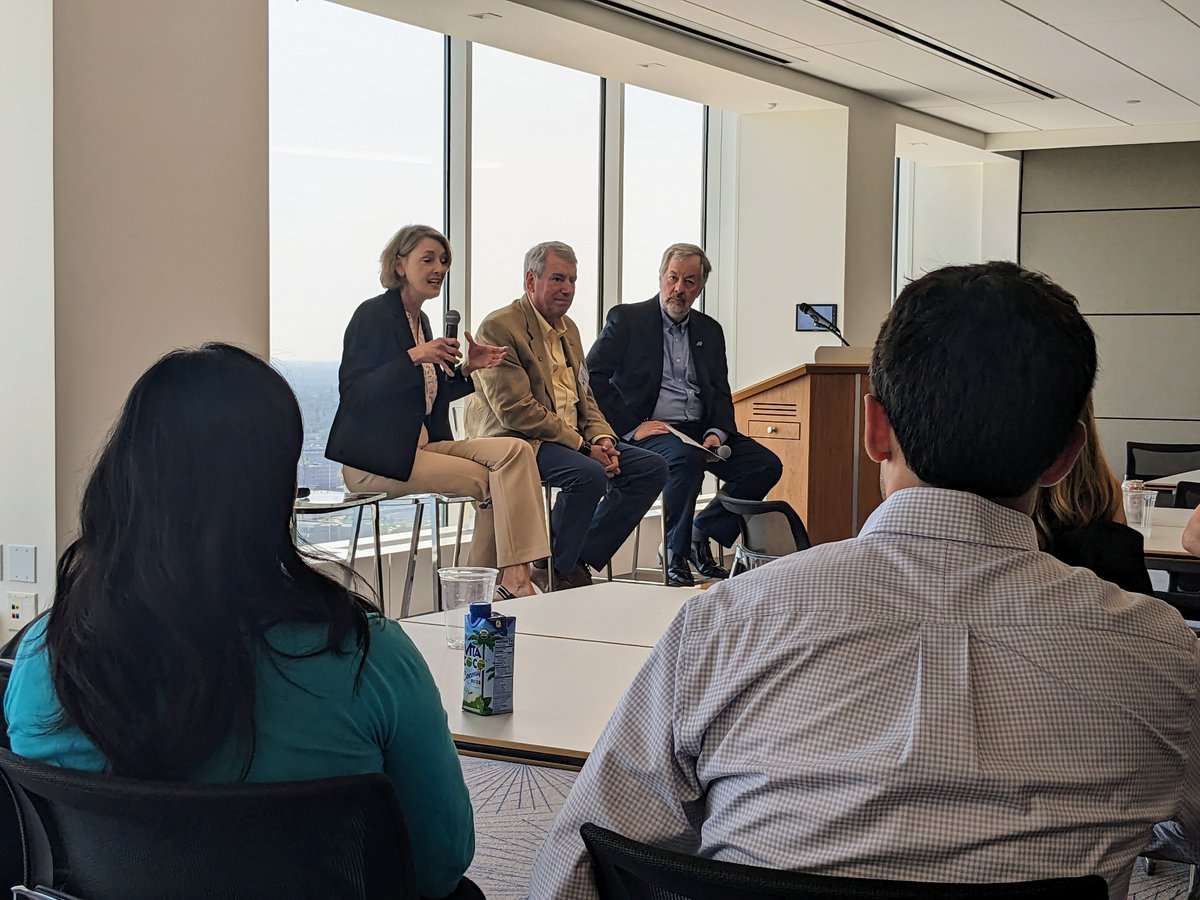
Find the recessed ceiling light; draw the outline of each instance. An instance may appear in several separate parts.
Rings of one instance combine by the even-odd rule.
[[[1142,102],[1140,99],[1130,99],[1125,102],[1128,104],[1138,104]]]
[[[648,63],[638,64],[640,68],[648,69],[661,68],[665,68],[664,64],[656,62],[650,62]]]
[[[475,18],[483,21],[502,18],[502,15],[491,12],[483,12],[479,13],[469,14],[469,17]]]

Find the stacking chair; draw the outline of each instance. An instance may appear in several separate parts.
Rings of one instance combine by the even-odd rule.
[[[1172,474],[1200,469],[1200,444],[1167,444],[1136,442],[1128,441],[1127,448],[1126,478],[1150,481]]]
[[[638,521],[633,534],[633,556],[631,576],[628,578],[614,577],[611,559],[606,566],[606,581],[610,581],[639,583],[638,575],[643,569],[639,568],[638,564],[641,530],[641,521]],[[553,532],[551,516],[553,505],[553,492],[559,490],[543,480],[541,483],[544,495],[544,506],[548,535],[551,547],[553,547]],[[666,563],[660,559],[660,566],[652,572],[660,574],[663,585],[668,584]],[[548,562],[548,588],[554,590],[554,572],[551,558]],[[664,545],[666,537],[665,527],[665,513],[661,510],[662,500],[660,495],[660,521]]]
[[[1096,875],[999,884],[928,883],[812,875],[704,859],[654,848],[588,822],[579,829],[595,867],[597,887],[603,900],[814,900],[962,900],[1107,900],[1108,892],[1104,879]]]
[[[303,782],[224,785],[144,781],[50,767],[0,750],[0,796],[15,796],[20,825],[0,839],[19,838],[23,849],[23,884],[44,886],[89,900],[138,900],[276,897],[303,900],[333,897],[365,900],[417,898],[414,867],[401,809],[389,779],[380,773]]]
[[[1179,481],[1173,495],[1173,507],[1179,509],[1195,509],[1200,503],[1200,483],[1185,481]]]
[[[441,566],[441,548],[442,522],[449,507],[457,505],[459,510],[453,554],[453,566],[459,566],[466,505],[475,502],[472,497],[433,493],[419,493],[400,496],[386,502],[415,505],[400,617],[409,617],[424,510],[429,507],[431,553],[431,595],[437,612],[444,608],[438,571]]]
[[[809,548],[811,543],[802,520],[792,507],[785,501],[756,501],[737,499],[718,494],[718,499],[725,509],[738,516],[741,532],[741,542],[735,549],[735,559],[730,572],[732,576],[792,553]]]

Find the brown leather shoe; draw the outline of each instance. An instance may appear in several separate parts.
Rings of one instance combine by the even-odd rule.
[[[567,582],[569,582],[570,587],[578,587],[591,586],[594,582],[590,568],[585,564],[580,561],[575,567],[566,577]]]

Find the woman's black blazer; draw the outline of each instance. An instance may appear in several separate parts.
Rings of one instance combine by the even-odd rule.
[[[411,475],[421,424],[425,424],[431,442],[454,439],[449,424],[449,403],[474,391],[472,380],[458,372],[451,378],[437,367],[438,391],[430,416],[425,415],[424,377],[421,366],[413,363],[407,353],[415,344],[398,290],[390,290],[360,304],[346,329],[339,375],[339,406],[328,438],[326,457],[370,473],[406,482]],[[427,341],[432,338],[428,316],[421,314],[421,327]]]

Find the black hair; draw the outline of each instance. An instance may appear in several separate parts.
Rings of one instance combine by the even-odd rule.
[[[882,326],[871,360],[872,391],[884,409],[910,469],[924,483],[998,499],[1016,498],[1032,488],[1066,445],[1092,388],[1096,370],[1096,341],[1073,296],[1049,279],[1008,261],[941,268],[906,285]]]
[[[93,742],[116,775],[183,781],[218,748],[233,740],[247,774],[254,754],[256,663],[263,654],[275,664],[278,655],[265,636],[272,626],[285,622],[318,623],[329,628],[322,652],[350,652],[348,637],[364,661],[369,648],[368,613],[378,611],[375,604],[309,566],[295,545],[290,526],[303,428],[297,400],[281,375],[253,354],[228,344],[213,343],[168,353],[135,383],[82,495],[79,535],[58,560],[56,597],[49,617],[47,639],[53,686],[65,713],[59,723],[72,722]]]

